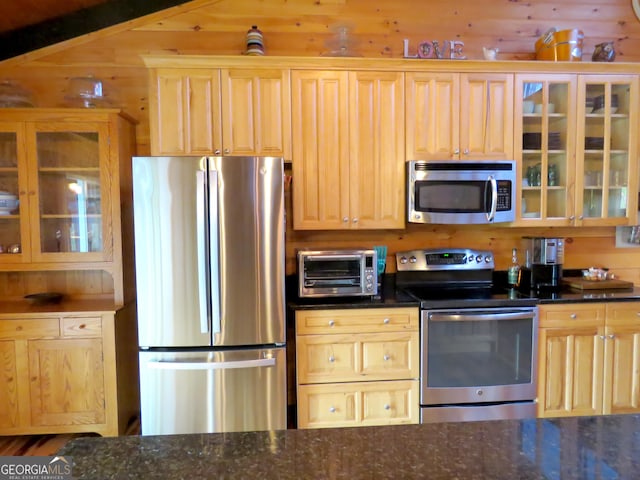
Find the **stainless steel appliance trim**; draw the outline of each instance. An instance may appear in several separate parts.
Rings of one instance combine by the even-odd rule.
[[[536,418],[537,414],[537,402],[533,401],[527,402],[505,403],[490,405],[464,405],[433,407],[422,407],[420,410],[420,423],[448,422],[475,421],[507,419],[519,419]]]
[[[208,169],[207,174],[207,183],[209,195],[208,201],[209,219],[209,226],[207,235],[209,247],[209,272],[210,286],[209,305],[211,313],[211,327],[213,335],[221,333],[221,311],[220,290],[221,280],[220,276],[219,239],[219,213],[218,196],[219,191],[218,184],[218,171]]]
[[[207,280],[209,276],[209,264],[207,260],[206,246],[207,242],[207,236],[205,223],[206,215],[205,202],[206,204],[205,191],[205,172],[200,170],[196,172],[196,219],[197,241],[197,267],[200,313],[200,332],[210,334],[209,313],[209,307],[208,300],[211,294],[210,289],[210,285]]]
[[[487,221],[490,222],[494,220],[496,215],[497,209],[497,201],[498,195],[497,188],[497,184],[496,180],[494,176],[490,175],[488,179],[491,186],[491,206],[490,211],[487,215]]]
[[[263,359],[238,361],[214,362],[189,362],[159,361],[148,361],[148,368],[174,370],[212,370],[221,369],[244,368],[250,368],[274,366],[276,362],[275,358],[267,358]]]
[[[496,312],[491,310],[475,311],[468,313],[461,313],[458,311],[453,310],[452,313],[429,313],[429,320],[434,322],[457,321],[488,321],[495,320],[502,321],[524,319],[531,318],[532,313],[522,311],[506,312]]]

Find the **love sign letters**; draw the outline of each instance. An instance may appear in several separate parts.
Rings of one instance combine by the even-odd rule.
[[[428,41],[424,41],[418,45],[416,55],[409,55],[409,40],[404,38],[403,42],[404,46],[403,53],[404,58],[410,58],[441,59],[445,58],[454,59],[466,59],[466,57],[463,53],[464,42],[455,40],[445,40],[442,45],[436,40]]]

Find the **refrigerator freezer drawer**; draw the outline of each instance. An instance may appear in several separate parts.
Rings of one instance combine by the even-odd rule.
[[[283,348],[216,351],[166,352],[140,351],[141,417],[142,435],[149,435],[224,432],[286,429],[286,356]]]

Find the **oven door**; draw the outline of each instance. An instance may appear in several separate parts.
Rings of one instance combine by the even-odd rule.
[[[515,179],[512,162],[488,163],[432,163],[409,161],[408,210],[408,221],[414,223],[457,224],[482,224],[515,221]]]
[[[482,403],[532,400],[536,397],[537,365],[536,359],[538,318],[536,308],[493,308],[487,309],[424,310],[421,315],[421,405],[477,404]]]

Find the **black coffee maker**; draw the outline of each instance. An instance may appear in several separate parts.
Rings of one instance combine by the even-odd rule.
[[[557,291],[561,289],[562,271],[564,259],[564,238],[529,237],[523,238],[525,248],[526,256],[523,274],[526,283],[527,279],[530,283],[530,289],[538,291]]]

